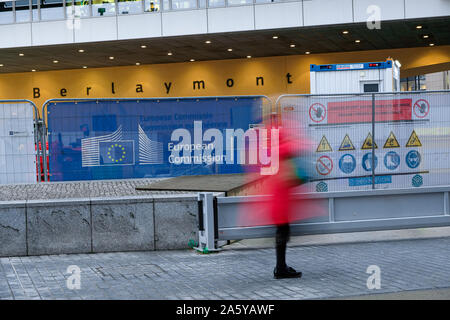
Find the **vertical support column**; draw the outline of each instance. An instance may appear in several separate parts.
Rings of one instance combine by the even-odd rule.
[[[214,198],[212,193],[199,193],[198,195],[199,205],[201,205],[201,208],[199,208],[199,245],[195,249],[202,252],[209,251],[216,251],[215,228],[216,223],[214,217],[215,217],[214,210]]]
[[[329,198],[328,204],[329,210],[329,222],[331,223],[335,222],[335,218],[334,203],[334,198]]]
[[[449,192],[447,191],[448,192],[444,192],[444,215],[450,215],[449,200]]]
[[[372,159],[371,163],[372,171],[372,189],[375,189],[375,94],[372,94]]]

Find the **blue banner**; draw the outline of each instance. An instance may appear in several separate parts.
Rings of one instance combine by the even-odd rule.
[[[246,97],[232,98],[195,98],[148,100],[86,101],[49,103],[47,110],[49,142],[50,181],[59,181],[167,177],[184,175],[235,173],[243,172],[243,165],[252,168],[240,158],[239,148],[239,133],[245,132],[254,125],[261,122],[263,98]],[[235,141],[230,148],[227,134],[232,134]],[[249,143],[244,141],[244,147]]]

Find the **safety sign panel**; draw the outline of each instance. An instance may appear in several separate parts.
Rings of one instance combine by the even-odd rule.
[[[339,148],[339,151],[346,151],[355,150],[355,148],[353,144],[348,135],[349,134],[346,134]]]
[[[406,147],[421,147],[422,145],[422,144],[419,138],[414,130],[413,131],[410,136],[406,145]]]
[[[400,158],[399,154],[393,151],[387,152],[384,158],[384,164],[386,168],[390,170],[394,170],[397,169],[400,164]]]
[[[421,157],[420,153],[416,150],[412,150],[408,152],[406,156],[406,163],[409,168],[416,168],[420,165],[421,161]]]
[[[332,150],[332,149],[328,141],[325,136],[323,136],[316,150],[316,152],[331,152]]]
[[[319,103],[314,103],[316,104],[311,105],[309,109],[309,116],[312,121],[316,123],[319,123],[324,121],[326,116],[326,111],[327,113],[325,106]]]
[[[427,116],[430,111],[430,105],[427,100],[423,99],[421,99],[415,102],[413,107],[414,115],[418,118],[424,118]]]
[[[376,143],[374,142],[372,138],[372,134],[370,133],[369,133],[364,141],[363,145],[362,145],[361,149],[365,150],[366,149],[372,149],[374,147],[376,149],[378,148]]]
[[[374,181],[377,189],[390,188],[411,188],[417,186],[447,185],[450,180],[450,107],[450,92],[421,92],[421,93],[375,94],[373,101],[370,94],[357,96],[353,95],[295,96],[280,99],[280,107],[289,106],[295,109],[291,111],[282,113],[282,117],[301,119],[303,128],[312,141],[311,150],[314,156],[312,163],[316,164],[317,178],[311,183],[314,191],[319,182],[326,182],[328,192],[347,190],[370,190]],[[413,185],[411,179],[416,176]],[[371,123],[374,115],[375,122]],[[318,158],[323,155],[327,158]]]
[[[387,139],[383,147],[384,148],[399,148],[400,146],[400,145],[397,139],[392,131],[391,131],[388,138]]]
[[[372,153],[366,153],[362,158],[362,166],[365,171],[372,171],[372,159],[374,159],[374,167],[376,170],[378,159],[376,155],[374,156],[376,157],[372,158]]]
[[[356,160],[354,156],[350,154],[345,154],[340,158],[339,163],[339,167],[341,171],[347,174],[353,173],[352,172],[355,170],[356,166]]]
[[[316,165],[316,169],[319,174],[325,176],[325,175],[329,175],[332,172],[333,168],[333,162],[331,158],[327,156],[322,156],[317,160]]]

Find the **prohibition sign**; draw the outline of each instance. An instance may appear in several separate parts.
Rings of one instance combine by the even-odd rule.
[[[414,114],[419,118],[423,118],[427,116],[430,110],[430,106],[428,102],[429,101],[423,100],[425,99],[421,99],[416,101],[413,107]]]
[[[325,176],[326,175],[330,174],[333,168],[333,162],[330,157],[326,156],[322,156],[317,160],[316,165],[316,169],[318,173]]]
[[[324,106],[322,104],[318,103],[315,103],[311,105],[309,109],[309,115],[311,120],[317,123],[318,123],[324,120],[326,115],[326,110]]]

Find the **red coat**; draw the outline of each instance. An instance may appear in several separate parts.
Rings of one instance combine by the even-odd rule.
[[[299,182],[296,178],[295,173],[295,168],[293,164],[292,159],[307,151],[309,143],[305,138],[300,135],[296,137],[288,136],[284,130],[280,128],[279,135],[279,168],[277,174],[264,177],[263,190],[259,190],[259,194],[269,195],[268,202],[247,203],[242,206],[240,214],[242,218],[242,226],[269,225],[279,225],[303,220],[328,213],[325,208],[321,208],[304,198],[294,197],[293,193],[308,193],[307,187],[299,186]]]

